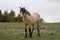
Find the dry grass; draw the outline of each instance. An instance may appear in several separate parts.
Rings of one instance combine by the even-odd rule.
[[[41,27],[40,33],[41,31],[41,37],[40,35],[38,38],[37,33],[36,27],[34,33],[32,38],[27,37],[29,38],[24,38],[24,27],[23,23],[0,23],[0,40],[60,40],[60,23],[46,23],[48,24],[44,23],[46,24],[42,23],[40,29]],[[45,28],[44,29],[44,27],[45,27]]]

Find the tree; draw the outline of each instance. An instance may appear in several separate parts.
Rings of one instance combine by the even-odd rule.
[[[18,22],[22,22],[23,21],[22,16],[21,18],[19,14],[16,18],[17,23]]]
[[[3,22],[3,15],[1,9],[0,12],[0,22]]]
[[[4,11],[4,22],[8,22],[9,20],[9,18],[8,11]]]
[[[15,14],[15,13],[12,9],[9,14],[9,22],[15,22],[15,16],[14,18]]]
[[[4,11],[4,15],[3,16],[1,9],[0,11],[0,22],[22,22],[23,21],[22,16],[21,18],[19,14],[16,18],[15,15],[15,13],[12,9],[9,14],[8,11]]]

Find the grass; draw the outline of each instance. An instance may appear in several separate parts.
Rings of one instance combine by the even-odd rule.
[[[38,37],[37,35],[37,31],[36,33],[35,31],[32,38],[27,37],[29,38],[24,38],[24,24],[22,23],[13,22],[15,23],[11,22],[7,23],[9,22],[3,22],[1,23],[0,21],[0,40],[60,40],[60,23],[43,23],[40,25],[40,29],[41,28],[45,27],[49,29],[46,31],[49,31],[45,33],[41,33],[41,36]],[[49,34],[50,31],[51,33],[51,30],[54,34],[53,35]],[[35,29],[36,31],[36,26]]]

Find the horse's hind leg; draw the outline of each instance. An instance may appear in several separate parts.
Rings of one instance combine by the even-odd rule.
[[[37,22],[37,28],[38,36],[40,36],[40,28],[39,25],[40,27],[40,22]]]
[[[25,38],[27,38],[27,24],[25,24]]]

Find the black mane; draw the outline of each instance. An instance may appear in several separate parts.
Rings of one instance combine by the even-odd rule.
[[[24,8],[21,8],[20,13],[22,11],[24,13],[29,15],[30,17],[30,13]]]

